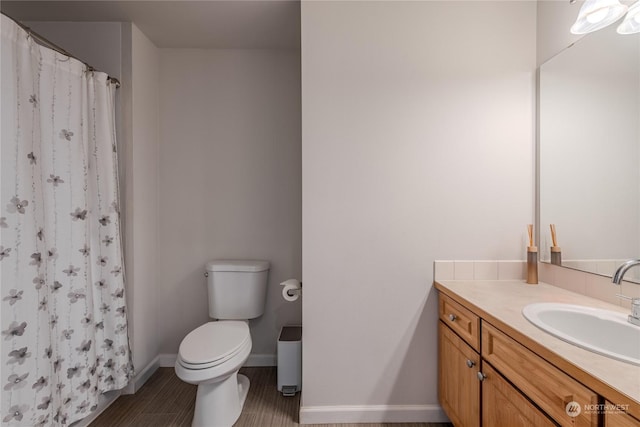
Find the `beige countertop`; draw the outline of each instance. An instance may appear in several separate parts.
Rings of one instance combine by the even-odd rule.
[[[573,377],[612,402],[623,405],[629,404],[628,412],[640,419],[640,366],[618,361],[586,350],[563,341],[543,331],[528,321],[521,313],[524,306],[537,302],[556,302],[589,306],[629,314],[627,309],[543,283],[536,285],[528,285],[522,280],[440,280],[435,282],[436,288],[469,308],[473,312]]]

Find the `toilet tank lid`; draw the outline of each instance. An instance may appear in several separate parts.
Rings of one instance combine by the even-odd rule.
[[[206,265],[206,270],[212,272],[219,272],[223,271],[236,272],[259,272],[269,270],[270,265],[268,261],[256,260],[211,260]]]

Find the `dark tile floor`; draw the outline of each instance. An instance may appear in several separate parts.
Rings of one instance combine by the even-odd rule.
[[[196,386],[185,383],[178,379],[173,368],[160,368],[136,394],[121,396],[90,425],[90,427],[190,427],[195,404]],[[234,427],[283,427],[298,426],[299,393],[294,397],[283,397],[276,389],[277,383],[276,368],[243,368],[239,371],[251,379],[251,387],[241,415]],[[379,427],[383,426],[404,427],[450,427],[452,424],[426,424],[341,424],[340,427]]]

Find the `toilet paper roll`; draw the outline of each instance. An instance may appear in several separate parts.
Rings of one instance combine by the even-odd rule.
[[[282,293],[283,298],[287,301],[296,301],[300,297],[301,293],[301,284],[298,280],[294,279],[290,279],[280,284],[283,286]]]

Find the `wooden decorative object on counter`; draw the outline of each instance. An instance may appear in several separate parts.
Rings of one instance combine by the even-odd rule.
[[[550,249],[551,255],[551,263],[555,265],[562,265],[561,258],[561,249],[558,245],[557,240],[556,228],[555,224],[550,224],[552,242],[553,246],[552,245]]]
[[[529,241],[529,245],[527,248],[527,277],[526,284],[538,284],[538,251],[536,246],[534,246],[533,231],[533,225],[529,223],[528,227]]]

